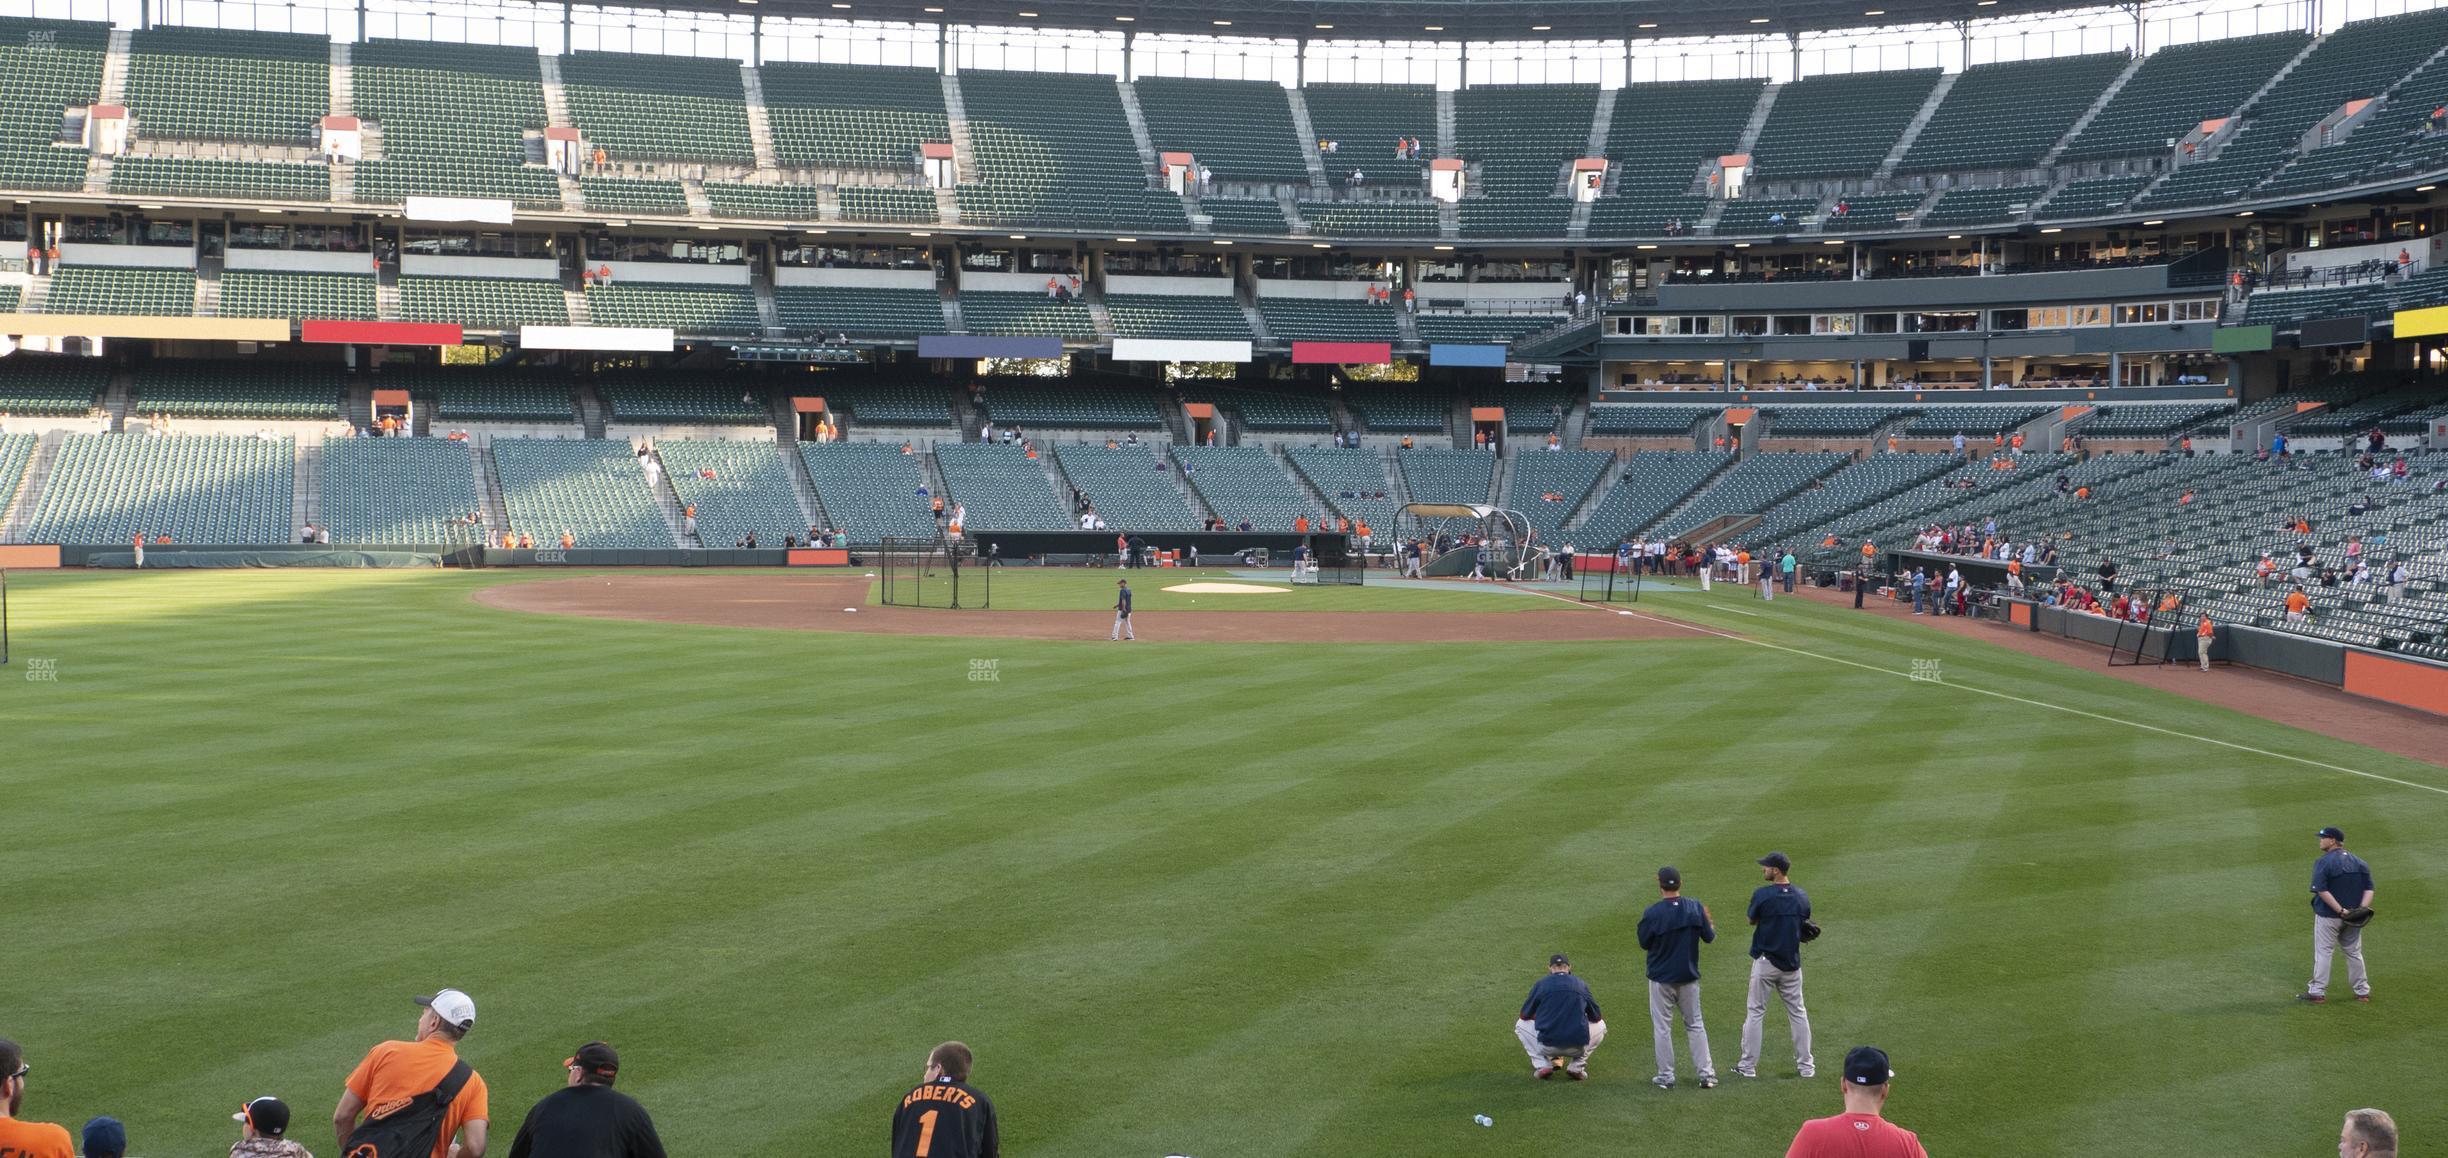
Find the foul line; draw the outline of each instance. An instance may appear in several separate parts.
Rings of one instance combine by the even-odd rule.
[[[2448,796],[2448,788],[2415,782],[2256,747],[1979,687],[1945,680],[1920,680],[1995,698],[2225,748],[2320,769]],[[1614,612],[1715,637],[1861,669],[1911,679],[1912,673],[1752,638],[1707,627],[1638,612],[1585,603],[1547,592],[1531,592],[1577,607]],[[1719,607],[1730,612],[1738,609]]]

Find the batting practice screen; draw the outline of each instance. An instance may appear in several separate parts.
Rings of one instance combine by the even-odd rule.
[[[979,565],[967,543],[944,536],[921,538],[884,537],[877,559],[883,605],[951,609],[987,609],[990,605],[991,567]]]

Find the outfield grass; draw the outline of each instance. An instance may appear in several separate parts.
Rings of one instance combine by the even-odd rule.
[[[975,641],[770,632],[523,615],[468,603],[493,572],[14,575],[15,665],[0,676],[11,980],[1,1025],[36,1065],[24,1116],[71,1124],[110,1112],[149,1156],[221,1154],[244,1097],[282,1095],[318,1154],[341,1079],[370,1042],[411,1030],[410,994],[461,985],[482,1011],[465,1053],[490,1080],[498,1148],[579,1041],[609,1037],[676,1155],[880,1153],[891,1105],[937,1040],[968,1040],[1016,1155],[1334,1156],[1779,1153],[1801,1118],[1833,1112],[1842,1049],[1869,1040],[1896,1057],[1894,1114],[1941,1155],[2322,1153],[2347,1108],[2389,1108],[2417,1147],[2448,1132],[2433,1078],[2447,953],[2431,870],[2448,852],[2442,795],[2205,744],[2188,733],[2437,786],[2448,772],[1910,625],[1735,591],[1643,603],[1797,651],[1706,637],[1650,643],[1353,646]],[[1822,1078],[1792,1079],[1774,1020],[1764,1080],[1653,1091],[1633,926],[1658,863],[1674,862],[1727,927],[1704,957],[1704,1000],[1720,1070],[1731,1070],[1741,1016],[1739,910],[1768,848],[1789,851],[1829,933],[1806,956]],[[2369,935],[2379,1002],[2299,1008],[2310,933],[2304,889],[2320,824],[2341,824],[2377,869],[2383,916]],[[1614,1022],[1589,1084],[1532,1083],[1509,1031],[1513,1011],[1550,951],[1570,951]],[[1971,694],[1970,685],[2152,724],[2150,732]],[[28,659],[56,660],[56,684],[21,680]],[[1936,661],[1946,683],[1906,679],[1912,660]]]
[[[1245,578],[1238,568],[1089,569],[1075,568],[997,567],[989,579],[992,608],[1008,610],[1070,610],[1111,608],[1118,580],[1130,582],[1135,611],[1569,611],[1567,604],[1486,585],[1394,586],[1347,587],[1291,584],[1288,570],[1279,569],[1269,578]],[[1171,592],[1166,588],[1191,583],[1231,583],[1280,589],[1280,594],[1196,594]],[[974,603],[975,568],[963,572],[964,603]],[[869,600],[880,603],[880,582]]]

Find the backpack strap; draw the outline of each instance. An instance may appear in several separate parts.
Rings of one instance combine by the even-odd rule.
[[[429,1095],[437,1106],[447,1107],[455,1100],[473,1074],[472,1068],[463,1060],[455,1060],[453,1066]]]

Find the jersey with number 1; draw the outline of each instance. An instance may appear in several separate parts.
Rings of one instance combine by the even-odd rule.
[[[946,1078],[919,1085],[904,1096],[894,1116],[892,1131],[892,1158],[999,1158],[999,1137],[994,1108],[983,1092]]]

